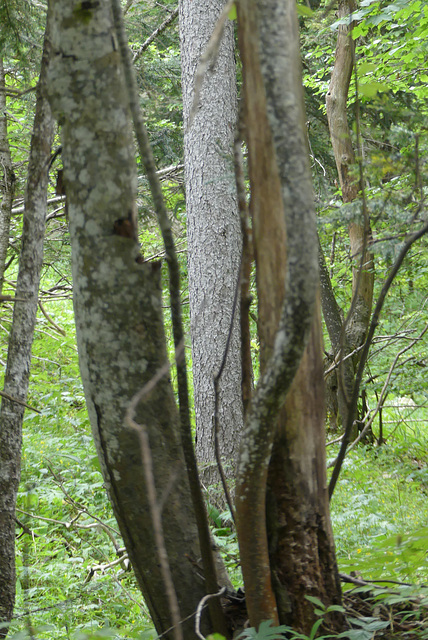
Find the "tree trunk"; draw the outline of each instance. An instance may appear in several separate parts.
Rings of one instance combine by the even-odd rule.
[[[298,28],[294,0],[241,0],[238,5],[239,41],[243,65],[246,130],[251,188],[251,207],[257,275],[262,375],[249,413],[242,442],[237,489],[237,524],[248,611],[252,626],[268,619],[292,622],[298,630],[310,628],[314,617],[310,606],[300,602],[307,573],[311,592],[330,604],[341,601],[327,501],[324,444],[320,323],[316,300],[318,287],[317,244],[314,207],[307,147],[301,79]],[[274,443],[278,415],[300,363],[310,334],[311,339],[280,418],[278,434]],[[294,576],[285,576],[285,564],[293,558]],[[268,502],[266,498],[267,473],[270,459]],[[292,408],[298,414],[291,420],[287,419]],[[310,530],[295,544],[307,525]]]
[[[334,366],[333,370],[326,376],[325,395],[327,407],[334,407],[334,415],[330,415],[330,424],[334,431],[337,427],[339,422],[343,426],[347,425],[350,401],[353,389],[355,374],[354,361],[352,357],[344,358],[352,352],[349,344],[343,321],[342,312],[335,297],[322,248],[319,243],[319,254],[320,276],[322,309],[333,352],[332,356],[327,359],[327,370]]]
[[[318,618],[314,612],[314,606],[306,599],[305,595],[316,596],[327,606],[341,604],[341,593],[330,518],[327,487],[325,449],[325,427],[321,318],[318,305],[309,343],[281,413],[269,468],[267,502],[267,523],[270,560],[274,590],[277,599],[280,623],[291,625],[295,630],[309,635],[313,625]],[[327,621],[339,631],[343,629],[343,620],[340,615]]]
[[[28,171],[22,240],[12,325],[9,342],[4,388],[5,393],[24,402],[27,398],[32,344],[36,319],[39,286],[43,257],[43,243],[47,205],[48,165],[54,131],[54,123],[46,96],[46,75],[50,51],[49,38],[46,32],[38,89]],[[20,477],[20,467],[24,406],[2,398],[0,416],[0,610],[0,621],[11,621],[15,598],[15,506]],[[6,630],[0,630],[0,638],[6,635]]]
[[[113,29],[109,3],[99,3],[90,7],[66,0],[57,0],[49,6],[53,16],[55,61],[50,73],[50,97],[54,110],[62,124],[64,174],[69,211],[75,314],[80,367],[90,419],[106,485],[139,584],[158,632],[170,640],[173,636],[171,613],[160,568],[137,433],[125,426],[126,412],[132,399],[168,363],[163,324],[159,265],[142,263],[139,253],[135,215],[136,173],[127,99]],[[138,404],[134,420],[145,427],[149,440],[157,493],[163,500],[162,520],[165,545],[180,610],[184,638],[195,638],[193,614],[206,589],[197,565],[200,556],[197,531],[180,441],[178,413],[167,371]],[[203,618],[202,631],[210,628],[209,620]]]
[[[348,125],[347,102],[354,61],[354,44],[351,34],[351,23],[338,26],[338,36],[334,66],[326,99],[326,107],[331,139],[344,203],[351,202],[357,198],[362,186],[359,179],[353,173],[357,168],[350,130]],[[356,220],[352,221],[349,226],[350,249],[353,262],[353,277],[351,311],[345,327],[347,345],[342,352],[342,357],[361,346],[365,341],[370,320],[372,305],[374,280],[373,263],[373,255],[367,250],[366,246],[371,234],[368,218],[366,214],[362,222]],[[352,13],[356,8],[355,0],[340,0],[339,5],[338,17],[351,19]],[[339,371],[339,386],[346,395],[349,404],[350,392],[346,385],[349,374]],[[332,343],[340,341],[340,336],[332,336],[331,327],[327,325]],[[355,369],[359,359],[359,351],[352,360]],[[342,416],[342,423],[346,425],[346,415]]]
[[[211,0],[198,4],[190,0],[180,0],[180,30],[185,134],[184,138],[188,253],[188,272],[191,324],[194,398],[196,421],[196,450],[204,484],[213,488],[209,497],[219,505],[224,504],[212,486],[220,483],[214,455],[213,430],[214,400],[213,378],[220,368],[230,328],[232,309],[240,261],[241,235],[232,161],[234,133],[237,116],[237,106],[233,24],[229,22],[225,28],[214,69],[205,74],[200,95],[199,106],[191,124],[188,124],[194,98],[195,72],[224,5],[224,0]],[[241,390],[239,312],[235,319],[227,362],[220,381],[219,402],[220,446],[228,477],[233,477],[243,423]]]
[[[0,175],[0,293],[2,291],[9,239],[11,213],[14,196],[15,186],[15,179],[7,133],[6,98],[6,93],[5,72],[3,63],[3,59],[0,55],[0,170],[3,174],[2,180]]]

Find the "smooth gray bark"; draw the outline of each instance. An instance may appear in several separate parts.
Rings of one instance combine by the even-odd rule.
[[[47,205],[48,165],[54,131],[54,123],[46,96],[46,75],[49,56],[49,43],[46,34],[37,99],[30,154],[25,202],[24,221],[21,250],[12,325],[9,342],[4,391],[11,396],[25,402],[28,390],[31,354],[38,300],[38,295],[43,256],[43,245]],[[10,621],[13,611],[15,596],[15,507],[20,477],[22,430],[24,407],[2,397],[0,415],[0,620]],[[4,631],[0,631],[1,638]]]
[[[126,426],[125,416],[131,400],[168,363],[162,313],[160,273],[158,266],[140,261],[135,214],[136,172],[127,93],[124,86],[109,2],[85,7],[78,1],[52,0],[54,62],[49,81],[51,103],[62,126],[64,173],[69,211],[75,314],[80,367],[91,424],[106,485],[139,584],[158,632],[171,639],[171,617],[159,565],[138,435]],[[178,414],[169,378],[166,374],[139,403],[134,420],[144,426],[149,438],[156,489],[163,502],[162,514],[165,543],[182,619],[184,637],[195,638],[193,614],[206,591],[195,562],[199,561],[198,537],[180,443]]]
[[[233,302],[240,261],[241,235],[233,166],[233,143],[237,112],[237,105],[233,23],[226,24],[215,67],[207,72],[202,85],[198,109],[189,127],[189,117],[193,104],[195,74],[200,57],[204,53],[225,2],[221,0],[194,3],[190,0],[180,0],[180,32],[182,71],[183,103],[185,130],[184,141],[188,255],[188,272],[191,324],[194,397],[196,420],[196,450],[199,463],[205,470],[202,475],[206,486],[220,482],[215,461],[213,437],[214,393],[213,378],[220,368],[230,327]],[[219,386],[220,448],[228,477],[233,477],[243,423],[241,387],[239,318],[237,314],[234,325],[229,355]]]

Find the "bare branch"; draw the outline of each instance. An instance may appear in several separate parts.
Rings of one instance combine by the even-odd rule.
[[[61,335],[66,336],[66,331],[60,328],[51,317],[46,310],[40,299],[39,299],[38,303],[41,310],[43,314],[51,325],[58,331]]]
[[[203,597],[199,603],[196,611],[195,624],[195,632],[201,640],[206,640],[202,633],[200,631],[200,620],[202,612],[206,602],[210,599],[215,597],[219,597],[221,595],[226,592],[226,587],[222,587],[218,592],[213,594],[209,594]]]
[[[41,415],[41,411],[37,409],[23,401],[15,397],[14,397],[3,391],[0,391],[0,396],[10,401],[18,404],[35,412]]]
[[[174,586],[165,545],[160,508],[158,503],[153,470],[153,464],[148,435],[144,425],[139,424],[134,421],[135,409],[137,403],[133,402],[127,411],[125,420],[128,426],[136,432],[140,443],[141,454],[144,465],[144,470],[153,527],[153,531],[156,542],[157,551],[169,606],[174,627],[173,632],[175,640],[183,640],[183,632],[180,623],[180,612],[177,597]]]
[[[164,31],[169,24],[171,24],[178,15],[179,8],[177,7],[161,24],[160,26],[156,28],[153,32],[145,41],[139,50],[134,55],[132,61],[133,65],[137,61],[142,54],[155,39],[159,35]]]

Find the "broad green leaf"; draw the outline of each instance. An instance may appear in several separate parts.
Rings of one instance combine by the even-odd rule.
[[[378,92],[387,91],[389,90],[389,86],[380,82],[374,81],[372,82],[359,84],[358,91],[360,95],[365,97],[370,98],[374,97]]]
[[[313,604],[315,605],[324,611],[325,611],[325,607],[321,600],[318,598],[313,596],[305,595],[305,598]]]
[[[305,17],[312,17],[314,14],[313,10],[309,7],[305,5],[299,4],[297,4],[296,7],[298,15]]]
[[[237,18],[237,14],[236,5],[234,4],[228,14],[228,18],[231,20],[236,20]]]

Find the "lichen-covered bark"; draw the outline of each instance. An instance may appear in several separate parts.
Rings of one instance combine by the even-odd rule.
[[[276,417],[291,384],[308,340],[314,312],[318,279],[317,246],[313,197],[307,151],[300,67],[297,19],[293,0],[241,0],[238,5],[239,44],[243,63],[246,129],[251,187],[251,211],[253,219],[262,354],[262,375],[246,421],[238,469],[236,510],[238,535],[250,623],[257,626],[262,620],[278,620],[278,609],[272,586],[267,540],[265,512],[266,478],[276,426]]]
[[[7,133],[6,92],[5,71],[2,57],[0,57],[0,292],[1,292],[4,280],[4,276],[9,240],[10,223],[12,206],[15,188],[15,174],[14,174]]]
[[[189,118],[194,98],[195,73],[201,56],[204,52],[225,2],[221,0],[212,0],[196,3],[191,0],[179,0],[184,124],[184,146],[188,251],[188,270],[195,414],[196,422],[196,450],[205,486],[217,485],[220,481],[214,454],[213,432],[214,390],[213,378],[220,368],[229,332],[241,250],[241,231],[231,158],[237,114],[237,105],[233,23],[227,22],[214,68],[207,72],[202,85],[198,109],[189,127]],[[233,478],[243,423],[241,385],[239,320],[237,312],[230,344],[228,358],[219,383],[219,416],[221,452],[227,465],[227,476]],[[220,494],[218,505],[224,504]],[[217,495],[211,491],[212,500]]]
[[[28,390],[32,346],[37,308],[40,277],[43,259],[43,244],[47,203],[48,165],[54,130],[54,122],[46,96],[46,74],[50,50],[48,38],[46,33],[37,97],[28,171],[22,240],[12,325],[10,334],[4,386],[4,391],[9,395],[25,402]],[[0,415],[0,621],[11,621],[15,597],[15,513],[16,499],[20,477],[20,469],[22,434],[23,406],[2,398]],[[0,630],[0,637],[5,636],[5,630]]]
[[[123,83],[109,3],[96,3],[87,7],[76,1],[55,0],[50,5],[54,28],[53,35],[54,59],[49,78],[50,100],[62,126],[64,172],[69,210],[76,325],[80,366],[93,433],[109,495],[139,583],[158,632],[163,634],[170,627],[171,619],[158,561],[137,434],[124,426],[125,413],[131,399],[167,362],[161,303],[160,275],[157,267],[137,261],[139,253],[134,215],[136,179],[134,155],[126,92]],[[169,378],[165,376],[143,399],[136,410],[135,421],[145,425],[149,438],[157,492],[164,499],[163,522],[166,548],[182,618],[192,615],[205,590],[192,561],[199,558],[198,538],[179,438],[178,415]],[[191,618],[182,624],[185,638],[195,637]],[[122,228],[130,229],[130,234],[117,233]]]

